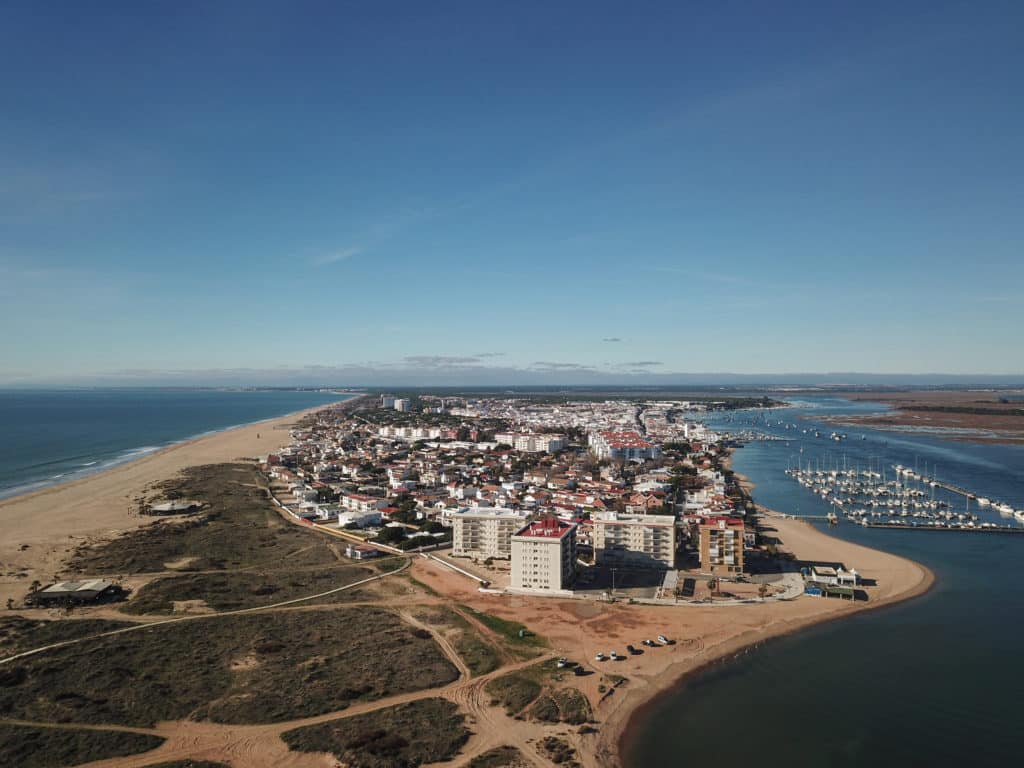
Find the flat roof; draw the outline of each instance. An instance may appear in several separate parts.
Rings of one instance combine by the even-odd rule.
[[[51,595],[58,594],[70,594],[78,592],[101,591],[113,585],[112,582],[98,579],[92,580],[59,582],[49,586],[40,592]]]
[[[547,518],[542,520],[532,522],[516,533],[514,537],[542,538],[547,539],[560,539],[576,527],[575,524],[569,523],[556,518]]]
[[[524,519],[529,515],[526,512],[502,507],[464,507],[452,511],[448,514],[463,516],[509,517],[510,518],[520,518]]]

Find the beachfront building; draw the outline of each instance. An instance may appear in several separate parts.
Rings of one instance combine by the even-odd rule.
[[[812,565],[809,570],[809,580],[817,583],[831,585],[853,587],[857,586],[860,582],[860,575],[855,569],[847,570],[841,565],[837,567],[818,565]]]
[[[675,563],[676,537],[675,517],[668,515],[629,514],[610,511],[596,513],[592,521],[592,539],[596,563],[602,565],[613,565],[661,568],[673,568]]]
[[[635,460],[641,461],[660,457],[660,451],[658,447],[645,439],[637,432],[633,430],[624,431],[600,431],[589,433],[589,446],[598,459],[624,460],[626,461]]]
[[[468,507],[449,511],[446,515],[453,529],[453,555],[461,557],[507,559],[511,557],[511,538],[524,524],[528,516],[525,512],[505,508],[477,507]]]
[[[514,450],[530,453],[547,453],[552,454],[562,450],[569,444],[565,434],[504,432],[495,435],[495,442],[511,446]]]
[[[548,594],[569,593],[575,578],[576,544],[577,525],[552,517],[530,523],[515,533],[511,539],[511,590]]]
[[[718,516],[705,518],[699,526],[699,547],[701,572],[716,575],[738,575],[743,573],[744,525],[742,519],[734,517]]]
[[[412,403],[410,399],[403,398],[399,398],[394,400],[394,406],[393,406],[396,411],[405,412],[410,411]]]

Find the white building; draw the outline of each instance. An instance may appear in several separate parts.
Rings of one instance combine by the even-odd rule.
[[[511,536],[522,527],[527,518],[527,513],[505,508],[476,507],[452,510],[444,514],[453,527],[453,556],[480,558],[510,559],[511,555]]]
[[[527,524],[511,537],[511,573],[510,590],[551,594],[569,593],[575,578],[576,544],[577,525],[554,518],[548,518]]]
[[[568,440],[564,434],[544,433],[529,433],[508,432],[495,434],[496,442],[509,445],[518,451],[534,453],[556,453],[568,446]]]
[[[346,494],[339,497],[339,504],[342,509],[346,511],[352,511],[365,514],[374,512],[389,505],[385,499],[359,494]]]
[[[400,398],[394,400],[394,410],[403,412],[411,410],[411,399]]]
[[[592,520],[593,531],[592,538],[596,562],[600,564],[663,568],[673,568],[675,564],[676,538],[675,518],[670,515],[627,514],[608,511],[599,513]]]
[[[382,395],[381,400],[381,404],[382,408],[389,409],[394,408],[396,400],[395,396],[389,395]]]
[[[601,431],[589,433],[589,444],[591,449],[599,459],[627,460],[644,460],[660,457],[659,447],[644,439],[638,432],[631,430],[625,431]]]
[[[369,512],[349,511],[343,511],[338,513],[338,527],[343,528],[350,525],[354,525],[361,528],[371,526],[379,526],[382,522],[382,514],[378,511],[374,510]]]

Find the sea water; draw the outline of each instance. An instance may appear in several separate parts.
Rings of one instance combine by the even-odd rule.
[[[843,521],[828,533],[921,562],[936,572],[936,586],[923,597],[775,639],[700,672],[655,702],[633,723],[624,762],[631,768],[655,768],[685,765],[752,766],[1006,766],[1020,763],[1020,681],[1024,679],[1024,535],[868,529]],[[784,474],[798,462],[824,467],[882,467],[892,480],[892,464],[902,464],[937,477],[986,497],[1024,508],[1024,447],[954,442],[928,436],[840,426],[818,421],[824,415],[879,410],[885,406],[814,397],[791,409],[711,419],[722,429],[756,429],[784,440],[751,443],[735,452],[732,467],[755,483],[755,502],[785,512],[824,516],[831,506]],[[970,504],[981,520],[1013,525],[1013,521]],[[967,508],[965,497],[946,496],[955,510]],[[827,438],[833,430],[848,435],[840,443]],[[801,431],[809,427],[822,433],[819,439]],[[787,430],[776,421],[800,426]]]
[[[351,396],[313,391],[275,390],[246,391],[202,389],[120,388],[79,390],[0,390],[0,499],[74,479],[150,453],[171,444],[216,431],[346,399]]]

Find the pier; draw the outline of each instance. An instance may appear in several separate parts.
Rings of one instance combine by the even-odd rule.
[[[860,523],[863,527],[892,529],[914,531],[981,532],[1008,534],[1024,534],[1024,527],[987,524],[975,526],[941,525],[910,525],[894,523],[876,523],[864,521]]]

